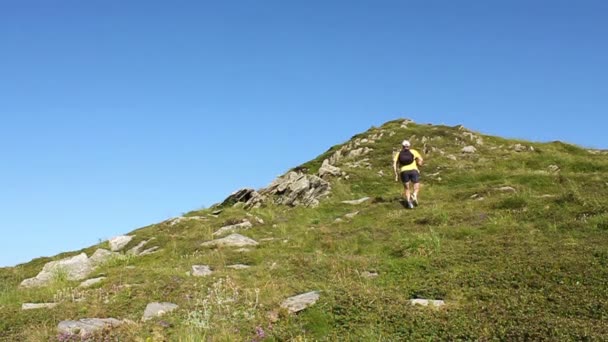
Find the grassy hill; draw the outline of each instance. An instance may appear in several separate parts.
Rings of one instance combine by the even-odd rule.
[[[363,156],[343,159],[337,164],[348,176],[330,178],[332,192],[314,208],[282,206],[270,203],[255,209],[226,206],[219,215],[210,215],[218,207],[190,212],[184,216],[206,216],[204,220],[185,220],[173,225],[164,222],[137,229],[127,249],[151,237],[160,250],[142,257],[120,256],[107,261],[89,277],[106,276],[105,280],[88,290],[58,274],[49,286],[27,289],[18,287],[22,280],[36,276],[47,262],[86,252],[89,256],[98,248],[108,248],[108,242],[49,258],[40,258],[16,267],[0,269],[0,341],[80,341],[76,336],[58,336],[57,327],[59,321],[91,317],[127,319],[133,322],[101,332],[91,340],[108,341],[279,341],[350,340],[354,341],[445,340],[608,340],[608,157],[605,151],[592,151],[561,142],[533,143],[483,135],[460,127],[407,124],[398,119],[358,135],[296,169],[315,174],[324,160],[348,144],[373,149]],[[393,180],[391,155],[405,137],[425,156],[419,207],[408,211],[399,202],[401,186]],[[212,233],[224,225],[239,222],[249,214],[263,220],[241,233],[261,243],[247,252],[229,248],[205,248],[200,243],[214,239]],[[285,298],[308,291],[320,291],[319,302],[295,315],[278,308]],[[141,322],[142,313],[149,302],[173,302],[180,308],[159,318]],[[444,300],[446,305],[439,308],[410,305],[411,298]],[[187,276],[193,265],[208,265],[215,271],[210,277]],[[55,308],[22,311],[21,304],[56,302]],[[355,206],[341,201],[370,196],[370,200]],[[241,271],[225,267],[236,263],[252,266]],[[462,147],[473,144],[477,153],[461,153]],[[343,215],[359,212],[349,218]]]

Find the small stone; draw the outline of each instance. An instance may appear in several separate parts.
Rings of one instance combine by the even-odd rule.
[[[373,278],[378,277],[379,274],[377,272],[373,271],[372,272],[368,271],[365,271],[361,273],[361,276],[365,278]]]
[[[358,205],[363,203],[371,199],[369,198],[371,197],[363,197],[363,198],[356,200],[352,200],[342,201],[341,203],[353,205]]]
[[[440,307],[445,305],[445,302],[442,300],[437,300],[419,299],[411,299],[410,302],[411,305],[415,305],[428,306]]]
[[[22,310],[44,309],[50,309],[55,307],[56,305],[57,307],[57,303],[25,303],[23,304],[22,305]]]
[[[345,214],[344,217],[348,219],[352,219],[353,218],[359,214],[359,211],[356,211],[356,212]]]
[[[226,268],[234,269],[238,270],[247,269],[251,267],[252,266],[241,264],[236,264],[232,265],[226,266]]]
[[[500,187],[496,189],[497,191],[506,192],[516,192],[516,189],[512,187],[508,186],[502,186],[504,187]]]
[[[549,165],[548,168],[549,171],[555,173],[560,171],[560,167],[556,165]]]
[[[457,157],[451,154],[450,154],[445,157],[451,160],[456,161],[457,159]]]
[[[192,268],[192,276],[198,277],[202,277],[210,275],[213,273],[209,266],[205,265],[193,265]]]

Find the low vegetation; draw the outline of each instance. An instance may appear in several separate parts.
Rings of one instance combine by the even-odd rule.
[[[131,322],[88,338],[93,341],[304,341],[491,340],[608,340],[608,155],[600,151],[589,151],[563,142],[533,143],[486,136],[456,127],[409,124],[405,129],[400,119],[353,137],[358,140],[383,132],[383,137],[361,145],[371,147],[366,165],[357,167],[340,166],[350,177],[332,179],[332,193],[317,208],[288,207],[271,204],[247,211],[239,207],[226,207],[217,217],[211,215],[218,207],[190,212],[185,216],[206,216],[207,220],[186,220],[174,225],[161,223],[137,229],[129,247],[152,237],[161,250],[148,256],[113,258],[96,270],[94,276],[106,276],[105,281],[85,290],[60,275],[47,287],[28,289],[18,288],[22,280],[36,275],[46,262],[85,252],[90,256],[97,248],[109,248],[106,243],[51,258],[40,258],[16,267],[0,269],[0,341],[79,341],[83,338],[57,333],[59,321],[92,317],[125,319]],[[400,186],[392,178],[391,155],[405,137],[426,156],[419,207],[407,211],[400,202]],[[200,243],[213,239],[212,233],[226,224],[240,222],[249,213],[263,220],[243,233],[261,244],[247,252],[229,248],[202,248]],[[314,290],[321,291],[318,303],[297,314],[289,314],[278,306],[287,297]],[[179,304],[178,310],[149,321],[140,321],[147,304],[155,301]],[[417,298],[443,300],[447,304],[441,308],[412,306],[409,300]],[[209,265],[215,273],[206,277],[188,276],[192,265]],[[319,158],[299,167],[315,173],[324,159],[341,146],[334,147]],[[21,303],[41,303],[58,302],[55,308],[22,311]],[[372,199],[356,206],[341,202],[366,196]],[[464,145],[475,145],[477,153],[460,153]],[[237,263],[252,266],[240,271],[226,267]],[[526,149],[517,153],[512,146],[522,144]],[[357,215],[346,219],[344,215],[358,211]]]

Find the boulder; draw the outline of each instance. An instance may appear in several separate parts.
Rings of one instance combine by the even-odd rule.
[[[219,246],[234,247],[257,246],[259,243],[254,240],[239,234],[232,234],[223,238],[210,241],[202,243],[201,246],[208,247],[221,247]]]
[[[108,318],[104,319],[96,318],[87,318],[76,321],[69,320],[61,321],[58,325],[58,330],[60,333],[72,335],[79,335],[82,337],[93,334],[105,328],[112,327],[120,326],[124,322],[113,318]]]
[[[33,278],[25,279],[21,284],[22,287],[34,287],[46,285],[59,273],[65,273],[68,280],[81,280],[87,277],[93,271],[93,265],[85,253],[80,253],[82,254],[60,260],[47,263],[39,274]]]
[[[329,194],[331,190],[330,183],[317,176],[304,174],[302,172],[290,171],[285,175],[273,181],[269,187],[261,190],[261,194],[273,197],[276,204],[292,206],[298,206],[315,207],[319,204],[319,200]]]
[[[25,303],[23,304],[22,305],[22,310],[45,309],[49,309],[53,308],[59,304],[55,303]]]
[[[227,233],[231,233],[235,231],[241,230],[245,230],[249,229],[253,226],[249,220],[244,220],[243,222],[236,224],[226,226],[222,227],[211,235],[215,236],[219,236],[223,235]]]
[[[209,266],[207,265],[193,265],[191,275],[197,277],[202,277],[210,275],[213,273]]]
[[[302,294],[288,298],[281,303],[281,308],[287,309],[289,313],[296,313],[305,309],[311,306],[316,303],[319,298],[319,291],[313,291],[306,293]]]
[[[133,239],[133,236],[123,235],[119,236],[117,236],[108,240],[110,246],[110,250],[114,252],[120,251],[122,249]]]
[[[154,302],[148,304],[145,310],[143,315],[142,320],[145,321],[152,319],[152,318],[161,316],[174,310],[178,308],[178,305],[171,303],[164,302],[164,303]]]

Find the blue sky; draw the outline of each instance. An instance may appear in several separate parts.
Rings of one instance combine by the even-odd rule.
[[[403,116],[419,122],[465,126],[484,133],[537,141],[561,140],[588,147],[607,148],[608,70],[607,1],[246,1],[52,1],[6,0],[0,2],[0,191],[1,223],[0,266],[10,266],[38,257],[79,249],[148,224],[216,203],[240,187],[264,187],[276,176],[375,125]]]

